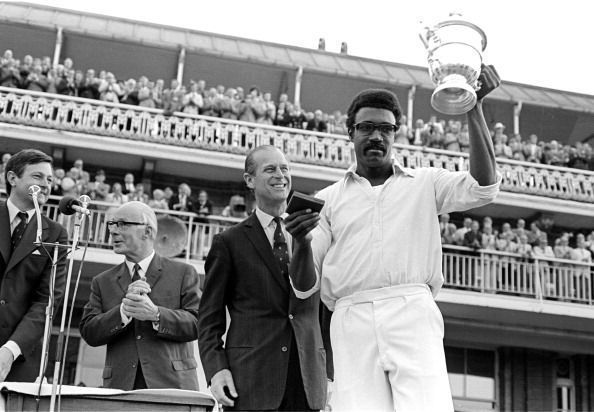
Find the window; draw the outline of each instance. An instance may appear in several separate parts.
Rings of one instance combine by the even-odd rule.
[[[572,378],[573,374],[573,366],[571,360],[567,358],[560,358],[556,360],[555,369],[556,369],[555,386],[555,392],[556,404],[555,411],[560,412],[571,412],[575,411],[575,398],[574,383]]]
[[[446,347],[445,350],[447,367],[454,404],[456,411],[496,411],[496,372],[495,351],[451,347]]]

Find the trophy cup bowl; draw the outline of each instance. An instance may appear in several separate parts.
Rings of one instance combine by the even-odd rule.
[[[429,75],[436,86],[431,98],[432,107],[439,112],[448,115],[459,115],[467,112],[477,103],[476,91],[479,87],[477,80],[480,74],[482,62],[482,53],[486,46],[486,37],[483,31],[476,25],[463,19],[460,15],[451,14],[449,18],[431,27],[425,27],[420,34],[428,54]]]

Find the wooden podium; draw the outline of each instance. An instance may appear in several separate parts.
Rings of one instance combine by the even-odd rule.
[[[97,411],[124,411],[128,412],[137,411],[152,411],[156,412],[171,411],[190,411],[195,412],[212,411],[215,404],[214,398],[210,394],[194,391],[171,389],[151,389],[131,391],[70,386],[62,386],[60,410],[64,412]],[[37,408],[36,394],[39,386],[33,383],[6,382],[0,385],[0,412],[8,411],[13,412],[31,411],[35,412]],[[48,411],[50,405],[51,385],[43,384],[39,405],[39,411]],[[55,410],[58,411],[58,399],[56,399]]]

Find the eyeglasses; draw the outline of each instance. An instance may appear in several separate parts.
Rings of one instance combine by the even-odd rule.
[[[356,124],[355,123],[354,127],[357,131],[364,135],[369,135],[373,134],[375,130],[379,130],[379,131],[382,136],[389,136],[393,134],[400,128],[396,125],[388,123],[376,123],[364,121]]]
[[[114,227],[116,227],[120,230],[124,229],[126,226],[133,225],[138,226],[143,225],[147,225],[147,223],[138,222],[120,221],[107,221],[106,224],[108,230],[114,229]]]

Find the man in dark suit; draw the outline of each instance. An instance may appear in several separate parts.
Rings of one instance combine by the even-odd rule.
[[[181,183],[178,188],[178,193],[172,196],[169,201],[169,210],[188,212],[197,212],[196,208],[197,204],[196,200],[191,196],[191,189],[187,183]]]
[[[35,245],[37,226],[33,201],[28,189],[32,185],[38,185],[41,190],[38,196],[39,204],[45,204],[52,188],[52,158],[37,150],[27,149],[19,152],[10,158],[5,169],[6,186],[8,197],[7,202],[0,202],[0,381],[34,381],[38,376],[45,321],[45,310],[48,302],[52,263],[50,257],[44,249]],[[42,215],[42,242],[67,244],[67,234],[62,226]],[[64,253],[61,252],[56,272],[55,291],[55,305],[57,306],[63,294],[65,279],[65,266]]]
[[[248,187],[254,192],[257,207],[254,213],[244,221],[215,237],[205,264],[206,276],[203,296],[200,307],[199,338],[200,353],[206,376],[214,396],[228,410],[275,410],[290,411],[324,409],[327,384],[325,369],[326,354],[321,337],[319,319],[319,294],[295,293],[293,286],[303,291],[314,288],[315,277],[309,232],[318,224],[318,213],[296,212],[282,220],[291,183],[288,163],[283,154],[273,146],[260,146],[252,151],[246,159],[244,178]],[[226,330],[226,308],[230,316],[230,324],[224,346],[222,337]]]
[[[200,297],[198,272],[190,265],[165,258],[155,254],[154,243],[157,233],[157,223],[154,211],[144,203],[133,201],[120,206],[106,222],[112,237],[114,252],[125,256],[125,262],[94,277],[92,281],[89,301],[85,306],[80,325],[81,336],[91,346],[108,345],[103,376],[104,387],[128,390],[136,389],[173,388],[191,390],[198,390],[197,367],[193,342],[198,337],[198,308]]]

